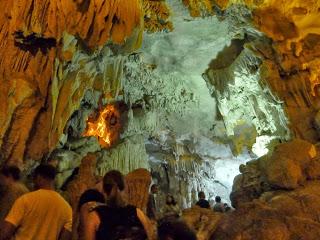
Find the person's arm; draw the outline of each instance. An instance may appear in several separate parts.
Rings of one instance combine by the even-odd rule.
[[[65,217],[65,222],[63,227],[59,235],[59,240],[71,240],[72,236],[72,232],[73,216],[72,209],[70,205],[68,204],[65,205],[65,210],[64,210],[66,214]]]
[[[6,221],[3,221],[0,226],[1,231],[0,232],[0,240],[10,240],[13,236],[16,229],[15,225],[13,225],[13,224]]]
[[[147,216],[138,208],[136,209],[137,215],[145,230],[148,238],[148,240],[155,240],[156,238],[156,232],[155,227],[151,222]]]
[[[96,238],[96,233],[98,228],[100,224],[100,220],[99,217],[96,212],[90,212],[85,220],[83,224],[83,235],[81,236],[80,237],[81,240],[95,240]]]
[[[60,234],[59,240],[71,240],[72,236],[72,233],[68,230],[64,228],[63,228]]]

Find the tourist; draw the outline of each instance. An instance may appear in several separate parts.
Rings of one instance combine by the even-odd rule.
[[[20,177],[21,173],[19,168],[15,166],[11,165],[13,166],[3,166],[0,171],[0,222],[2,222],[3,221],[10,210],[12,206],[16,199],[20,197],[22,195],[28,192],[28,190],[24,184],[20,182]]]
[[[106,195],[106,205],[96,207],[93,211],[89,213],[88,218],[85,222],[83,239],[88,240],[123,239],[139,240],[152,239],[152,226],[149,220],[140,209],[126,203],[123,196],[125,187],[124,177],[119,171],[114,170],[107,172],[103,179],[103,188]]]
[[[198,202],[195,204],[202,208],[210,208],[210,206],[209,202],[205,199],[206,197],[204,192],[202,191],[201,190],[198,194],[198,198],[199,198]]]
[[[86,224],[85,222],[88,218],[89,213],[97,207],[101,205],[105,204],[105,198],[103,194],[102,193],[95,189],[87,189],[80,197],[78,206],[79,218],[79,223],[77,228],[75,225],[74,229],[77,229],[78,235],[79,237],[76,239],[81,238],[84,236],[83,231],[84,227]]]
[[[232,210],[230,206],[226,203],[224,203],[224,211],[227,212],[231,211]]]
[[[151,187],[149,196],[147,206],[147,215],[151,220],[155,220],[156,221],[158,217],[157,210],[158,212],[156,201],[156,195],[158,192],[158,186],[155,184],[154,183]]]
[[[158,239],[161,240],[197,240],[196,234],[187,226],[184,222],[176,220],[177,221],[166,221],[160,224],[158,228]]]
[[[220,196],[216,196],[215,198],[215,202],[216,202],[214,206],[213,205],[213,210],[216,212],[224,212],[224,205],[221,201],[221,197]]]
[[[9,213],[2,224],[0,234],[0,240],[5,240],[13,238],[16,240],[66,240],[71,238],[72,222],[72,210],[70,206],[54,189],[54,183],[56,174],[56,170],[53,166],[45,164],[41,164],[34,170],[33,177],[35,191],[23,195],[15,201]]]
[[[179,206],[172,195],[168,194],[166,198],[166,203],[163,209],[163,218],[166,219],[176,219],[180,217],[181,213],[180,207]]]

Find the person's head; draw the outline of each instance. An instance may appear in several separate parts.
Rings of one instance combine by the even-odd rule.
[[[152,185],[150,190],[152,194],[154,194],[158,193],[158,185],[156,184],[154,184]]]
[[[122,193],[125,189],[125,183],[123,175],[119,171],[115,170],[110,170],[112,171],[107,172],[104,177],[103,180],[103,189],[107,196],[107,202],[109,206],[117,206],[123,202],[123,200],[121,196],[121,191]]]
[[[226,203],[224,203],[224,208],[225,212],[227,212],[231,210],[231,207]]]
[[[166,198],[166,204],[170,205],[173,204],[171,205],[176,205],[176,202],[174,198],[171,194],[168,194]]]
[[[174,221],[166,221],[160,224],[158,228],[158,236],[159,240],[197,240],[196,235],[185,223],[181,221],[176,220]]]
[[[12,166],[3,166],[0,171],[0,183],[4,185],[7,185],[13,182],[19,181],[21,176],[20,177],[21,172],[19,168],[16,166],[10,165]]]
[[[35,189],[48,188],[54,188],[54,184],[55,178],[57,173],[55,167],[51,166],[53,165],[45,164],[39,164],[41,165],[37,166],[33,172],[33,179],[34,187]]]
[[[220,196],[216,196],[215,198],[215,202],[220,203],[221,203],[221,197]]]
[[[202,191],[201,190],[198,194],[198,198],[201,199],[205,199],[206,197],[204,192]]]
[[[78,206],[78,210],[85,204],[89,202],[96,202],[103,203],[105,202],[105,198],[103,194],[97,190],[95,189],[89,189],[82,193],[82,195],[80,197]]]

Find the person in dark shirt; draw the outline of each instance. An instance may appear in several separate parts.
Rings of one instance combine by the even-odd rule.
[[[127,203],[124,197],[125,185],[125,179],[121,172],[115,170],[111,170],[104,175],[103,182],[103,188],[106,198],[106,204],[100,205],[93,209],[87,216],[83,227],[84,229],[83,234],[80,239],[91,240],[104,240],[108,239],[111,240],[121,239],[140,240],[153,239],[153,227],[150,221],[140,209]]]
[[[202,208],[210,208],[210,206],[209,202],[205,199],[206,197],[205,198],[205,193],[202,191],[201,190],[198,194],[198,198],[199,198],[198,202],[195,204]]]

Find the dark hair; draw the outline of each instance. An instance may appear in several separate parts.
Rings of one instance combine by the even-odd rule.
[[[110,170],[112,171],[107,172],[104,177],[103,180],[103,188],[105,192],[109,195],[110,194],[113,187],[115,186],[121,191],[123,191],[125,188],[125,184],[123,175],[119,171],[115,170]]]
[[[50,180],[54,180],[56,176],[57,172],[56,173],[56,168],[49,164],[40,164],[40,165],[36,167],[33,173],[33,177],[40,176],[46,179]]]
[[[95,189],[89,189],[82,193],[82,195],[80,197],[78,206],[78,210],[80,210],[81,206],[89,202],[95,201],[96,202],[103,203],[105,202],[105,198],[103,194],[97,190]]]
[[[3,166],[1,169],[0,173],[5,176],[7,177],[11,177],[16,181],[20,180],[21,175],[20,177],[21,172],[19,168],[16,166],[13,165],[9,166]]]
[[[155,189],[155,188],[159,186],[157,184],[153,184],[150,189],[151,190]]]
[[[200,198],[204,197],[205,199],[205,193],[202,191],[201,190],[198,194],[198,198]]]
[[[225,208],[225,212],[227,212],[231,210],[231,207],[227,206]]]
[[[220,203],[221,201],[221,197],[220,196],[216,196],[215,199],[216,202]]]
[[[172,201],[170,202],[169,203],[167,199],[166,200],[166,204],[170,205],[168,204],[176,205],[177,203],[174,198],[170,193],[169,195],[168,193],[167,198],[169,197],[171,197]]]
[[[158,234],[159,240],[164,240],[168,237],[172,238],[174,240],[197,240],[196,235],[187,225],[187,224],[181,221],[176,220],[174,221],[166,221],[160,224],[158,228]]]
[[[119,171],[115,170],[113,170],[106,173],[103,179],[103,187],[104,191],[107,195],[107,197],[106,202],[108,206],[112,208],[123,207],[126,205],[125,201],[122,197],[120,193],[119,195],[119,191],[122,191],[125,189],[125,183],[123,175]],[[116,188],[118,191],[111,191]]]

